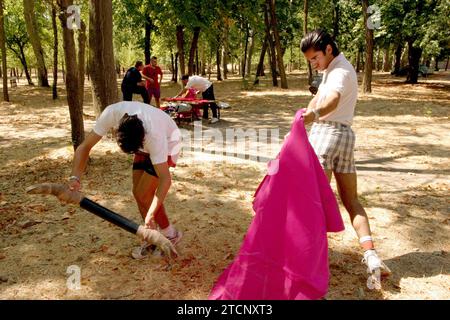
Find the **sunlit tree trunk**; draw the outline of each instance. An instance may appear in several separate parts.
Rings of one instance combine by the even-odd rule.
[[[184,27],[180,25],[176,27],[177,47],[178,49],[179,67],[181,75],[185,75],[185,64],[184,45]]]
[[[40,38],[38,32],[38,27],[35,16],[34,4],[34,0],[23,0],[24,10],[24,15],[26,27],[37,63],[38,73],[38,85],[42,87],[49,87],[47,70],[45,64],[44,55],[42,47]]]
[[[80,103],[80,96],[79,89],[80,91],[79,71],[77,63],[77,57],[74,36],[74,30],[67,28],[67,20],[68,16],[66,12],[68,6],[73,4],[73,0],[58,0],[63,37],[63,42],[65,62],[66,65],[65,80],[70,117],[71,121],[72,137],[72,143],[75,151],[82,142],[85,136],[84,132],[83,111],[83,107]]]
[[[366,40],[366,56],[364,70],[364,75],[362,84],[364,93],[371,93],[372,70],[373,64],[373,45],[374,41],[373,34],[373,30],[368,27],[367,23],[368,19],[368,15],[367,11],[369,4],[369,0],[362,0],[362,4],[364,19],[365,30]]]
[[[267,0],[269,6],[270,18],[270,24],[272,28],[272,31],[274,35],[276,54],[276,58],[280,75],[281,87],[282,88],[287,90],[288,86],[283,59],[283,55],[281,45],[278,29],[278,24],[275,9],[275,0]]]
[[[54,44],[53,51],[53,76],[52,93],[52,97],[54,100],[58,98],[57,88],[58,68],[58,34],[56,16],[56,9],[54,3],[52,3],[51,13],[52,19],[53,41],[54,39],[53,46]]]
[[[2,57],[2,69],[3,91],[3,100],[9,102],[8,86],[7,71],[7,64],[6,53],[5,38],[4,21],[3,4],[3,0],[0,0],[0,49]]]
[[[90,63],[89,70],[93,95],[93,101],[95,109],[98,115],[109,105],[118,101],[117,84],[114,67],[114,62],[112,18],[112,1],[106,1],[90,0],[89,29],[89,59]]]

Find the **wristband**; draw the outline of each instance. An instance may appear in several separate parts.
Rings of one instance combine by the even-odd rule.
[[[314,122],[318,121],[320,117],[320,113],[319,113],[318,109],[312,109],[312,111],[315,115],[315,117],[313,121]]]
[[[75,180],[80,183],[80,178],[76,176],[71,176],[67,179],[70,180],[68,181]]]

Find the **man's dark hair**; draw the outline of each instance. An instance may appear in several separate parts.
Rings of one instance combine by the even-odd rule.
[[[322,51],[325,55],[327,45],[331,45],[332,49],[332,53],[335,58],[340,52],[332,38],[327,32],[321,29],[318,29],[307,33],[301,42],[301,49],[304,54],[307,51],[312,48],[316,51]]]
[[[143,147],[143,143],[145,134],[145,130],[142,121],[135,115],[130,116],[126,113],[120,121],[117,134],[117,142],[122,151],[126,153],[134,153]]]
[[[136,61],[135,66],[135,68],[137,68],[141,66],[143,66],[143,62],[141,61]]]
[[[182,80],[188,80],[189,79],[189,75],[183,75],[181,79]]]
[[[157,60],[157,57],[156,56],[152,56],[151,60],[152,59]]]

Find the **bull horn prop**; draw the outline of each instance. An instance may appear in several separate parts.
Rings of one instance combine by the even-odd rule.
[[[179,256],[173,244],[157,230],[149,229],[110,210],[83,196],[83,194],[77,191],[71,191],[67,185],[54,183],[43,183],[31,186],[26,189],[27,194],[43,194],[54,195],[62,202],[74,204],[78,204],[82,208],[98,216],[103,219],[108,221],[123,229],[136,235],[140,238],[159,247],[166,256],[170,258]]]

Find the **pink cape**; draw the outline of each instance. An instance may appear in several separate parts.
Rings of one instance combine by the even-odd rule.
[[[239,252],[233,261],[220,276],[210,294],[209,299],[228,300],[267,300],[320,299],[327,294],[329,279],[327,232],[338,232],[344,230],[344,226],[335,197],[313,149],[309,143],[302,116],[304,111],[300,110],[296,115],[289,135],[284,143],[276,160],[271,160],[268,173],[256,191],[253,207],[256,214],[249,228]]]

